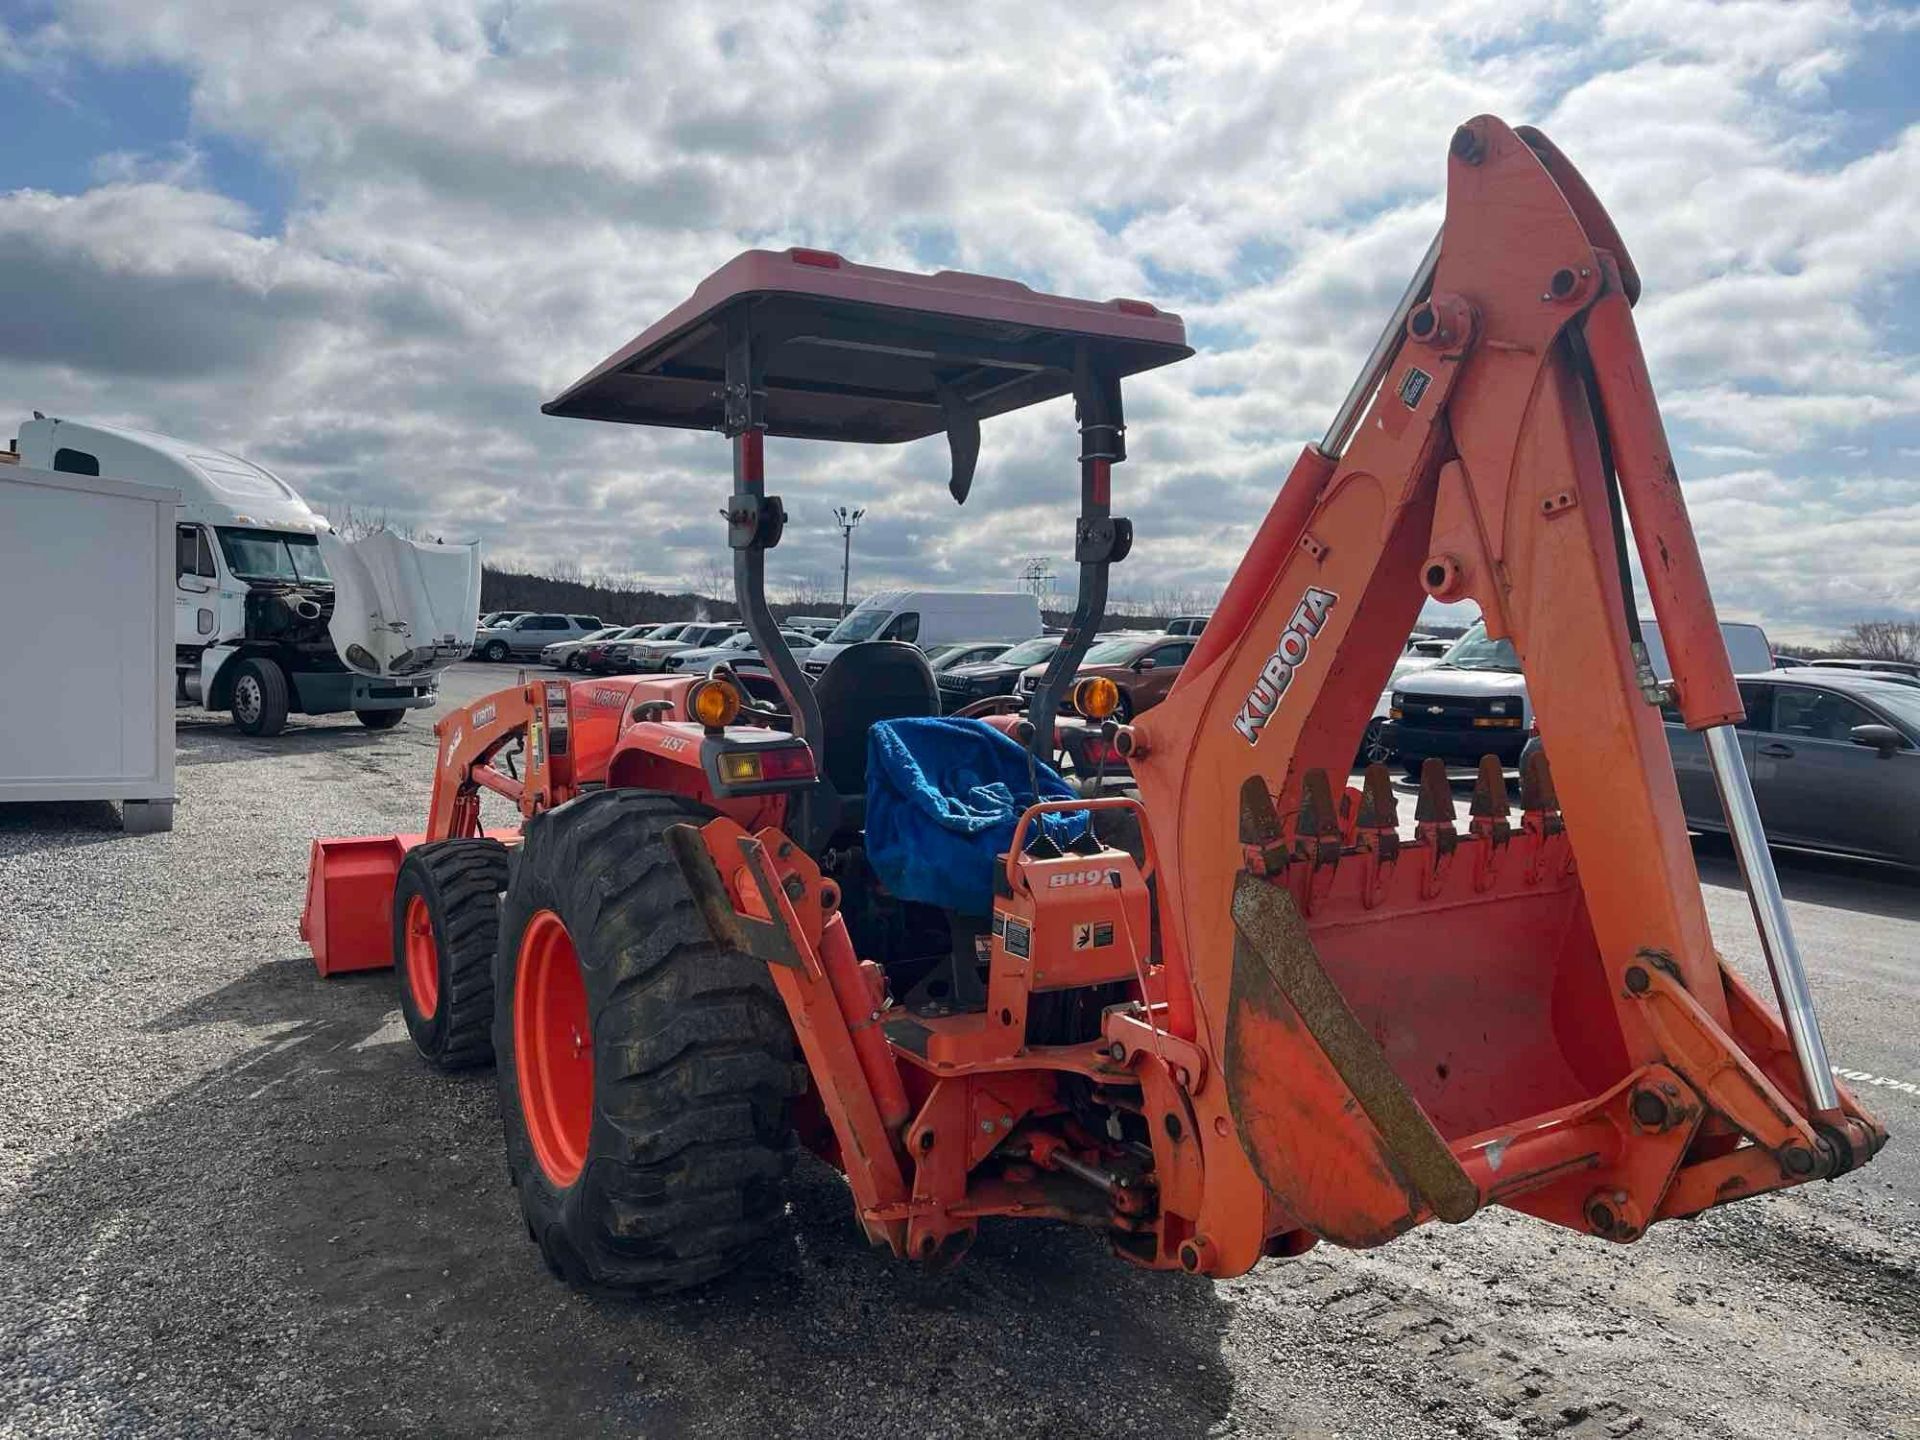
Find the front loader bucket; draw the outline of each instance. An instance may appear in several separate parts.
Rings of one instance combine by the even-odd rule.
[[[396,877],[407,852],[424,838],[418,834],[316,839],[312,845],[305,907],[300,924],[300,936],[309,944],[318,973],[323,976],[392,967],[392,907]]]

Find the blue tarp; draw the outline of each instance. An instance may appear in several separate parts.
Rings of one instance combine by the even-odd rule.
[[[876,723],[870,728],[865,829],[868,860],[886,887],[897,896],[972,915],[986,916],[992,910],[992,874],[995,856],[1008,851],[1019,816],[1033,800],[1027,752],[1009,736],[977,719],[910,718]],[[1062,846],[1085,830],[1087,811],[1044,814],[1028,830],[1030,842],[1042,826]],[[1052,766],[1036,761],[1033,770],[1043,800],[1078,798]]]

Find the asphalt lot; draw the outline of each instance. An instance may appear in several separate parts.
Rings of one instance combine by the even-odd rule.
[[[105,806],[0,807],[0,1435],[1284,1435],[1341,1437],[1920,1436],[1920,881],[1834,859],[1778,857],[1835,1062],[1896,1135],[1892,1148],[1856,1176],[1730,1207],[1619,1249],[1498,1210],[1364,1254],[1323,1249],[1222,1284],[1134,1272],[1085,1233],[1034,1223],[991,1224],[959,1270],[931,1276],[868,1251],[851,1226],[842,1182],[817,1163],[795,1173],[789,1243],[768,1266],[664,1305],[585,1299],[551,1280],[525,1237],[503,1170],[492,1076],[437,1077],[411,1054],[387,973],[320,982],[296,933],[310,837],[419,828],[433,755],[429,715],[380,736],[339,720],[301,721],[276,741],[245,740],[216,718],[181,716],[177,826],[170,835],[121,836]],[[1697,853],[1716,935],[1730,962],[1766,985],[1730,854],[1704,840]],[[512,683],[513,668],[469,664],[453,672],[450,699]]]

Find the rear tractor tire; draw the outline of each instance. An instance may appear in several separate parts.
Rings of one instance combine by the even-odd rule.
[[[394,967],[398,978],[401,1008],[408,1032],[420,1054],[437,1069],[448,1072],[491,1064],[494,997],[493,970],[498,945],[500,898],[509,878],[507,847],[493,839],[459,838],[421,844],[408,852],[396,877],[393,916]]]
[[[531,821],[517,855],[501,916],[494,1043],[509,1166],[530,1234],[555,1275],[586,1289],[655,1295],[699,1284],[737,1268],[765,1248],[783,1214],[782,1182],[796,1154],[788,1108],[807,1083],[788,1018],[763,961],[714,943],[664,837],[670,825],[706,819],[705,812],[678,797],[623,789],[586,794]]]

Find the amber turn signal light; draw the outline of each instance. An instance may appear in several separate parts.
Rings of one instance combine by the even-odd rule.
[[[689,690],[686,700],[688,711],[704,728],[711,730],[721,729],[736,719],[741,709],[741,698],[737,689],[725,680],[709,678],[696,683]]]
[[[1109,718],[1118,710],[1120,695],[1117,684],[1112,680],[1103,676],[1091,676],[1078,682],[1071,693],[1071,702],[1075,710],[1084,717],[1097,721]]]

